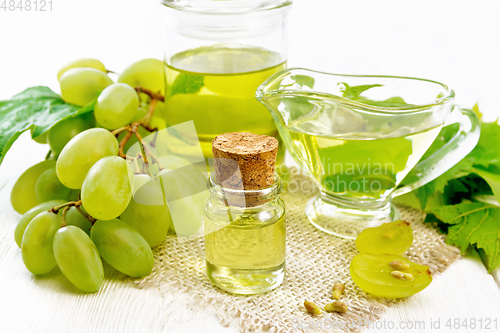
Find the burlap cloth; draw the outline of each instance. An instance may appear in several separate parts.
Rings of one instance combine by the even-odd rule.
[[[203,306],[210,304],[214,307],[223,325],[238,321],[242,332],[298,332],[300,327],[326,328],[329,332],[337,331],[331,327],[332,322],[338,322],[340,327],[346,323],[355,323],[338,330],[344,332],[357,332],[362,319],[377,320],[386,307],[405,300],[394,301],[375,298],[366,294],[354,284],[350,277],[349,266],[351,259],[358,253],[353,240],[344,240],[322,232],[309,223],[304,213],[305,204],[315,193],[285,191],[280,197],[286,202],[287,216],[287,239],[286,278],[282,286],[271,292],[254,296],[238,296],[229,294],[213,286],[205,274],[204,241],[202,237],[182,243],[174,237],[168,237],[164,243],[155,249],[155,265],[151,274],[145,278],[129,280],[140,288],[153,288],[167,292],[174,290],[179,290],[192,296],[195,301]],[[425,213],[416,210],[400,207],[402,218],[410,223],[414,231],[414,242],[407,255],[411,260],[429,266],[433,275],[443,271],[461,255],[458,249],[445,243],[444,238],[430,223],[423,223]],[[332,287],[337,282],[345,283],[345,291],[341,299],[350,309],[346,314],[326,313],[320,316],[310,316],[303,307],[304,300],[310,300],[321,306],[332,302]],[[291,182],[300,185],[303,181],[311,182],[306,176],[296,174],[291,177]]]

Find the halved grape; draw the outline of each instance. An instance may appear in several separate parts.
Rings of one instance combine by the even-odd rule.
[[[52,212],[40,212],[28,225],[23,236],[21,249],[23,261],[27,269],[32,273],[36,275],[42,275],[51,271],[56,265],[53,250],[53,241],[54,235],[61,226],[62,219],[59,215]]]
[[[139,86],[156,92],[163,93],[165,88],[165,64],[161,61],[157,59],[143,59],[132,64],[125,69],[118,78],[118,82],[125,83],[133,87]]]
[[[384,253],[393,254],[404,254],[413,243],[413,234],[412,229],[409,223],[405,221],[400,220],[395,222],[385,223],[377,227],[364,229],[356,238],[356,246],[359,252],[364,253],[380,254]]]
[[[57,123],[49,130],[48,135],[48,142],[52,150],[55,154],[59,154],[67,143],[75,136],[79,133],[83,131],[91,128],[95,126],[95,122],[92,113],[88,113],[81,115],[66,119],[61,121]]]
[[[78,211],[75,207],[71,207],[66,213],[65,217],[66,223],[68,226],[70,225],[78,227],[81,229],[90,236],[90,231],[92,227],[92,223]],[[81,210],[84,207],[80,207]]]
[[[56,206],[63,204],[66,201],[62,200],[51,200],[53,201],[48,201],[40,204],[34,207],[25,213],[23,215],[18,222],[15,229],[14,235],[16,244],[21,248],[22,243],[22,239],[25,231],[28,225],[33,219],[36,216],[40,213],[51,209]]]
[[[98,99],[94,112],[95,117],[98,124],[108,129],[113,130],[124,126],[131,123],[138,112],[139,104],[139,100],[136,90],[127,84],[121,83],[115,83],[104,89]]]
[[[131,183],[133,180],[133,172],[124,159],[116,156],[112,156],[103,158],[93,165],[86,176],[82,186],[81,197],[84,208],[92,217],[102,220],[111,220],[123,213],[129,203],[132,196],[132,188]]]
[[[363,253],[354,257],[350,265],[350,273],[355,284],[366,292],[380,297],[393,298],[398,298],[407,297],[417,293],[426,288],[432,281],[431,272],[427,266],[417,264],[401,256],[392,254],[380,254],[376,255]],[[396,266],[409,266],[406,268],[395,269],[390,265],[396,261],[401,264]]]
[[[151,247],[155,247],[163,242],[167,234],[171,221],[168,206],[166,205],[160,185],[153,179],[147,175],[134,175],[134,195],[126,209],[121,215],[121,220],[129,224],[141,234]]]
[[[32,166],[25,171],[16,181],[11,191],[10,199],[12,206],[18,213],[23,214],[42,202],[37,198],[35,189],[36,183],[41,174],[47,170],[55,166],[56,162],[52,160],[46,160]]]
[[[146,241],[136,230],[126,223],[119,220],[116,219],[107,221],[98,220],[91,229],[91,237],[103,259],[107,261],[112,267],[125,274],[134,277],[141,277],[149,274],[153,268],[154,262],[153,254],[150,247]]]
[[[105,72],[92,68],[73,68],[66,71],[61,77],[59,81],[60,84],[61,94],[65,102],[77,105],[78,106],[83,106],[94,100],[105,88],[114,83]]]
[[[77,189],[81,188],[86,175],[92,166],[99,160],[104,157],[116,155],[118,154],[119,145],[114,135],[107,130],[100,128],[92,128],[78,134],[69,141],[62,151],[57,161],[56,169],[59,179],[65,186],[73,189]]]
[[[53,239],[53,249],[56,262],[61,271],[71,283],[83,291],[88,292],[94,292],[98,291],[102,284],[104,279],[104,273],[101,259],[96,247],[88,235],[79,228],[74,226],[67,226],[57,231]]]
[[[64,66],[58,71],[57,76],[58,81],[64,73],[70,69],[75,68],[92,68],[96,69],[105,73],[107,73],[107,71],[103,63],[100,61],[96,59],[90,58],[82,58],[70,62],[68,63]]]
[[[58,178],[56,172],[55,166],[41,174],[36,183],[35,188],[36,195],[39,201],[42,202],[58,199],[67,199],[69,196],[71,190],[63,185]]]

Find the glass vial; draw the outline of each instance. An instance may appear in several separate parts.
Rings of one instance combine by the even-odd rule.
[[[205,248],[207,271],[207,275],[214,285],[228,292],[236,294],[256,294],[266,292],[276,288],[283,282],[285,274],[286,243],[285,238],[285,204],[279,197],[282,189],[282,181],[277,174],[273,184],[267,188],[255,190],[237,190],[221,187],[216,182],[214,173],[209,180],[210,196],[206,203],[204,224],[205,230]]]

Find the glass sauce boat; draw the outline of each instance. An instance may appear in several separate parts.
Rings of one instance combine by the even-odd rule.
[[[287,149],[300,167],[315,180],[315,184],[319,187],[319,195],[308,202],[305,212],[311,223],[325,232],[346,238],[355,238],[364,228],[377,226],[384,222],[399,219],[399,212],[390,201],[392,197],[407,193],[435,179],[457,163],[471,151],[478,142],[480,129],[478,118],[472,111],[453,107],[454,92],[444,84],[429,80],[404,77],[382,76],[338,75],[303,69],[289,69],[274,74],[257,89],[256,98],[269,108]],[[460,127],[455,136],[442,148],[424,160],[420,161],[439,133],[444,124]]]

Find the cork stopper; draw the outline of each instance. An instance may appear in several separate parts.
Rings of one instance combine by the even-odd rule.
[[[212,149],[214,160],[215,171],[218,183],[225,188],[251,190],[259,190],[271,186],[274,182],[275,167],[278,148],[278,140],[272,136],[261,135],[245,132],[242,133],[234,132],[220,135],[216,137],[212,142]]]

